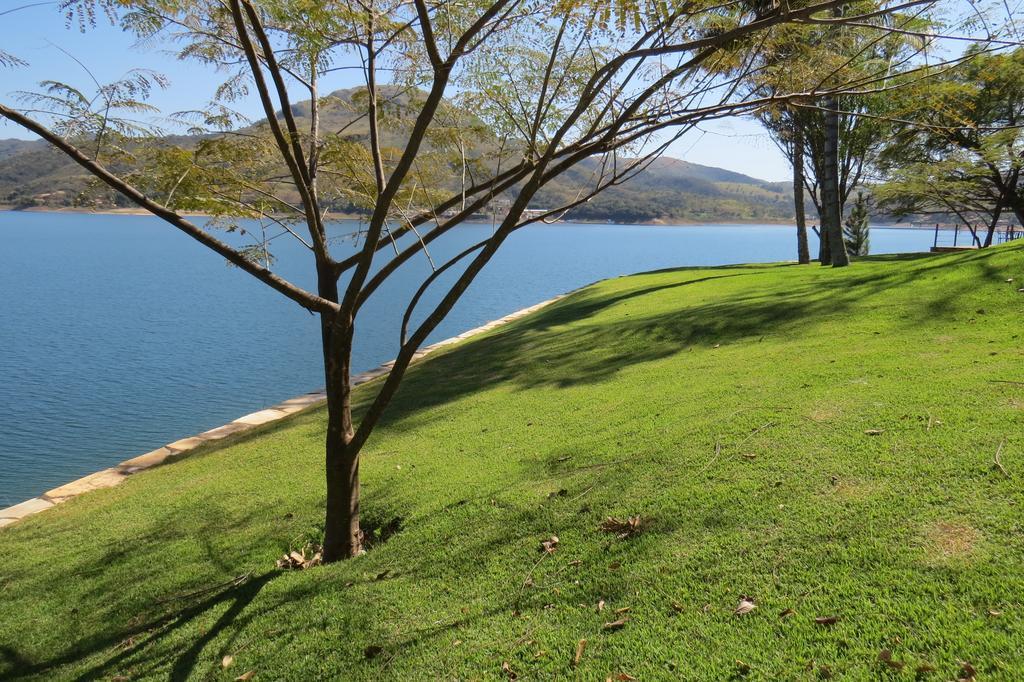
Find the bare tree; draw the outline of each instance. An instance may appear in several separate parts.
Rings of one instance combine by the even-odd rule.
[[[97,144],[94,126],[67,126],[67,97],[37,101],[30,112],[0,104],[0,115],[43,138],[112,189],[319,317],[327,394],[325,562],[360,553],[359,455],[396,391],[418,349],[511,234],[529,223],[550,219],[642,171],[676,138],[703,120],[758,111],[762,107],[834,96],[853,87],[869,90],[879,82],[861,76],[855,84],[832,82],[817,89],[757,95],[738,86],[758,64],[756,38],[783,26],[826,16],[843,2],[822,0],[794,8],[786,3],[700,1],[672,3],[539,3],[522,0],[327,0],[317,3],[288,0],[72,0],[63,4],[73,14],[104,6],[143,38],[170,35],[182,45],[180,56],[232,72],[209,109],[188,116],[222,131],[189,146],[153,139],[141,144],[127,134]],[[417,257],[429,257],[430,245],[502,198],[494,233],[434,269],[458,273],[415,325],[410,320],[425,288],[441,280],[432,275],[406,308],[398,356],[356,422],[352,411],[351,350],[361,308],[399,268]],[[251,248],[235,247],[212,232],[254,217],[277,222],[284,236],[302,242],[317,280],[314,291],[302,287],[273,271],[266,238]],[[592,177],[570,202],[539,215],[526,211],[538,190],[587,159],[598,158]],[[353,255],[337,258],[326,228],[337,201],[363,205],[369,213]],[[321,79],[338,69],[356,69],[364,78],[362,91],[342,103],[320,95]],[[249,128],[232,127],[231,100],[248,96],[257,97],[267,120]],[[870,14],[848,12],[842,21],[855,21],[927,1],[873,3]],[[343,106],[351,115],[339,131],[324,129],[324,113]],[[118,119],[117,106],[71,115],[103,123]],[[185,217],[184,210],[204,210],[215,218],[202,225]],[[307,117],[296,116],[295,92],[309,98]]]

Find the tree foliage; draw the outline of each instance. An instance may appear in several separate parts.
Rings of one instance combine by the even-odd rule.
[[[859,191],[844,224],[843,235],[848,253],[852,256],[865,256],[869,254],[869,216],[869,202],[864,192]]]
[[[951,214],[973,230],[978,245],[989,245],[996,226],[1004,213],[1010,212],[1020,224],[1024,224],[1024,184],[1020,175],[1024,161],[1024,139],[1020,133],[1024,121],[1024,49],[995,52],[979,47],[971,47],[964,62],[955,68],[936,69],[925,87],[918,87],[903,93],[903,107],[909,119],[898,124],[887,142],[882,159],[888,182],[878,192],[886,207],[901,215]],[[976,228],[979,224],[988,232],[982,239]]]

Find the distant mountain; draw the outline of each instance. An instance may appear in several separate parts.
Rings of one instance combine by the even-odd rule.
[[[727,170],[665,157],[658,160],[627,184],[608,189],[592,201],[569,212],[565,218],[585,221],[634,223],[669,222],[792,221],[793,214],[790,183],[771,183]],[[86,188],[90,178],[79,168],[42,141],[0,140],[0,203],[23,208],[38,206],[66,207],[74,205],[76,197]],[[588,186],[596,161],[591,160],[580,165],[543,189],[534,200],[532,208],[553,208],[572,200],[582,188]],[[364,140],[368,133],[366,122],[355,118],[346,105],[361,93],[356,88],[331,93],[340,105],[323,108],[320,127],[327,132],[345,129],[345,134],[356,140]],[[301,121],[309,116],[309,101],[292,105],[293,115]],[[385,144],[401,144],[400,134],[384,132]],[[193,138],[174,136],[173,143],[188,145]],[[403,104],[401,96],[394,103]]]
[[[29,149],[35,145],[42,144],[39,142],[28,141],[16,139],[0,139],[0,159],[4,158]]]
[[[571,211],[566,218],[580,220],[629,223],[670,222],[792,221],[793,217],[792,192],[790,183],[771,183],[723,169],[696,164],[669,157],[663,157],[656,160],[643,172],[626,184],[607,189],[590,202]],[[575,168],[560,182],[546,187],[533,202],[540,208],[553,206],[574,196],[577,188],[585,185],[592,168],[593,162]]]

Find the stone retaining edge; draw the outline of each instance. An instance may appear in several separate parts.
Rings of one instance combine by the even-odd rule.
[[[173,442],[151,451],[124,461],[117,465],[91,474],[48,491],[39,496],[0,510],[0,528],[10,525],[23,518],[46,510],[89,491],[117,486],[128,477],[145,470],[180,460],[190,455],[192,450],[203,444],[248,431],[256,427],[276,422],[326,401],[326,394],[323,389],[291,398],[271,407],[242,416],[224,425]],[[421,348],[413,356],[413,363],[439,349],[491,330],[543,308],[569,295],[563,294],[520,310],[455,336]],[[393,360],[352,377],[352,387],[371,381],[388,373],[394,364]]]

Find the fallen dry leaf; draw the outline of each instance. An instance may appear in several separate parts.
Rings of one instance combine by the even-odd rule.
[[[578,643],[576,648],[575,653],[573,660],[573,667],[578,666],[582,658],[585,649],[587,644],[587,639],[580,639]]]
[[[621,562],[617,561],[610,563],[608,567],[610,571],[611,570],[617,570],[622,567],[621,566]]]
[[[322,563],[322,548],[318,545],[309,543],[299,551],[292,550],[276,561],[277,568],[288,570],[301,570],[321,565]]]
[[[597,604],[597,612],[599,613],[603,611],[605,606],[605,600],[601,598]]]
[[[619,682],[628,682],[638,679],[624,672],[620,672],[613,678],[607,678]]]
[[[603,630],[617,630],[622,628],[629,620],[628,616],[624,618],[611,622],[608,622],[603,625]]]
[[[509,680],[516,680],[518,677],[516,673],[512,670],[510,664],[506,661],[502,663],[501,669],[503,673],[505,673]]]
[[[745,615],[751,612],[757,608],[756,604],[753,597],[743,596],[741,594],[740,602],[734,611],[734,615]]]
[[[675,601],[674,600],[671,604],[672,609],[676,612],[679,613],[683,612],[684,608],[683,605]]]
[[[961,668],[959,679],[958,677],[958,682],[975,682],[977,674],[976,670],[970,662],[960,662]]]
[[[225,655],[222,659],[222,669],[226,669],[232,666],[234,662],[234,657],[230,655]]]
[[[742,456],[748,460],[752,460],[757,458],[757,454],[755,453],[744,453]]]
[[[549,554],[554,553],[557,548],[559,544],[559,539],[556,535],[552,535],[548,540],[542,541],[541,546],[541,550]]]
[[[884,433],[884,429],[869,429],[864,431],[864,435],[875,436],[880,435]]]
[[[643,522],[640,515],[636,515],[623,520],[616,517],[608,517],[600,524],[599,529],[605,532],[614,533],[618,538],[623,539],[636,535],[641,531]]]
[[[923,662],[916,667],[915,670],[916,675],[921,676],[925,675],[925,674],[934,672],[938,669],[934,667],[934,666],[927,662]]]
[[[779,618],[782,619],[795,615],[795,610],[791,608],[787,608],[779,613]]]
[[[628,607],[623,607],[615,610],[613,614],[620,615],[629,612],[632,608],[627,606]]]
[[[888,649],[882,649],[878,655],[878,660],[880,661],[893,670],[902,670],[905,664],[902,662],[894,659],[892,652]]]
[[[987,611],[987,613],[990,617],[998,617],[1002,615],[1002,612],[997,610],[991,610],[991,609]]]
[[[738,659],[735,661],[739,675],[747,675],[752,669],[750,665]]]
[[[835,624],[840,620],[839,616],[835,615],[830,615],[828,616],[824,616],[816,617],[814,620],[816,624],[824,626],[830,626]]]
[[[255,670],[251,670],[235,678],[235,682],[247,682],[252,679],[255,675]]]

